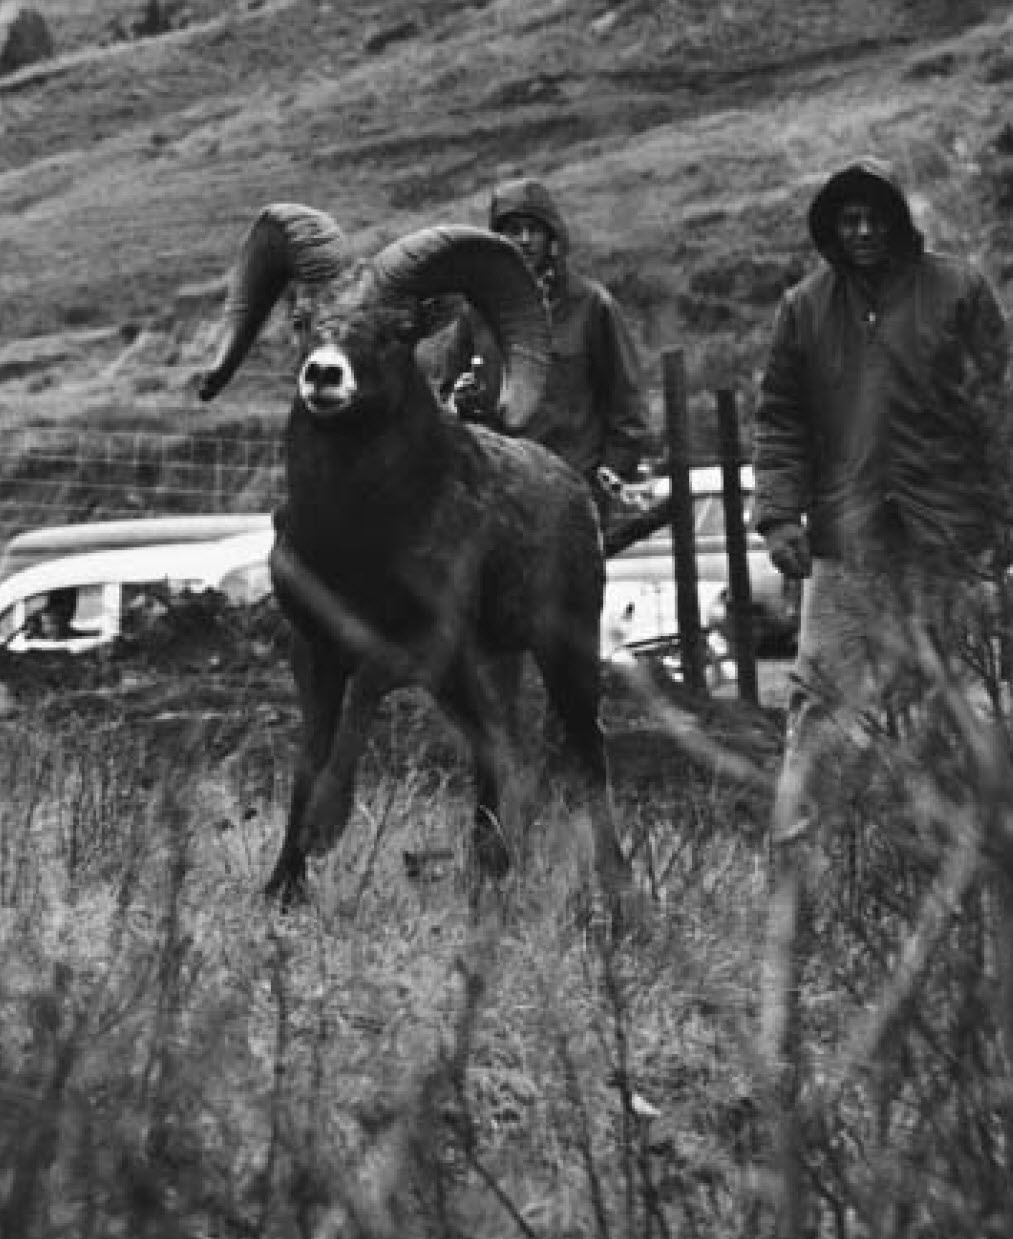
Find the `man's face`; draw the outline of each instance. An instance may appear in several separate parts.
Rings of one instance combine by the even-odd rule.
[[[550,256],[552,241],[552,233],[541,221],[529,215],[518,213],[507,215],[500,223],[498,231],[508,239],[518,246],[530,270],[536,273],[544,268]]]
[[[888,237],[889,233],[889,223],[881,207],[863,198],[846,199],[839,208],[836,221],[836,231],[841,250],[849,264],[860,270],[871,271],[883,266],[889,259]]]

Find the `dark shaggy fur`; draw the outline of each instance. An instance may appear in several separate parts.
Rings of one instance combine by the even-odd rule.
[[[495,703],[490,702],[478,664],[487,655],[530,650],[540,668],[550,699],[562,718],[591,795],[599,867],[613,872],[623,865],[610,822],[604,738],[599,723],[599,623],[605,564],[594,506],[582,478],[541,446],[460,423],[439,407],[413,358],[413,335],[396,319],[354,315],[328,334],[352,359],[357,381],[356,400],[334,417],[318,419],[296,398],[287,432],[288,503],[277,517],[279,535],[271,563],[276,593],[293,626],[294,669],[304,718],[304,734],[284,843],[267,890],[288,900],[302,893],[307,855],[324,851],[340,837],[352,809],[356,766],[377,701],[392,687],[413,683],[427,687],[470,740],[477,778],[475,846],[480,875],[500,877],[510,862],[500,826],[500,765]]]

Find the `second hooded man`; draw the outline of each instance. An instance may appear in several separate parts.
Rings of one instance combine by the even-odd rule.
[[[601,511],[607,510],[608,494],[620,479],[631,479],[647,447],[648,419],[637,349],[616,300],[602,284],[573,270],[568,264],[569,238],[566,225],[549,191],[537,179],[521,178],[497,186],[490,202],[489,227],[516,243],[542,290],[552,334],[552,357],[545,397],[523,434],[553,450],[588,480]],[[468,309],[456,320],[436,369],[440,394],[452,400],[460,415],[496,427],[496,410],[501,378],[499,355],[491,335],[477,314]]]

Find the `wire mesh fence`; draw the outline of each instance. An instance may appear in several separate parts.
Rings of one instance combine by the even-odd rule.
[[[215,513],[269,510],[279,502],[283,483],[282,446],[276,437],[249,438],[197,433],[174,434],[145,431],[116,432],[55,428],[29,428],[0,434],[0,540],[29,528],[81,521],[204,512]]]

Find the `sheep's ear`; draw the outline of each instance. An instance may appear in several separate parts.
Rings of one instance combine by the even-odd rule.
[[[225,333],[214,364],[202,380],[199,394],[203,400],[212,399],[230,381],[251,347],[279,298],[293,280],[308,286],[318,286],[334,280],[349,266],[345,240],[333,218],[322,212],[299,204],[275,203],[263,209],[247,235],[233,271],[225,312]]]
[[[311,304],[296,284],[290,284],[286,294],[285,307],[287,317],[291,327],[292,335],[297,352],[301,355],[306,351],[312,327],[313,314]]]
[[[454,295],[445,295],[426,298],[420,302],[420,330],[423,337],[433,336],[451,326],[464,309],[465,298]]]
[[[424,302],[418,301],[413,301],[402,306],[395,315],[393,323],[393,331],[401,342],[410,345],[415,345],[429,334],[427,313]]]

